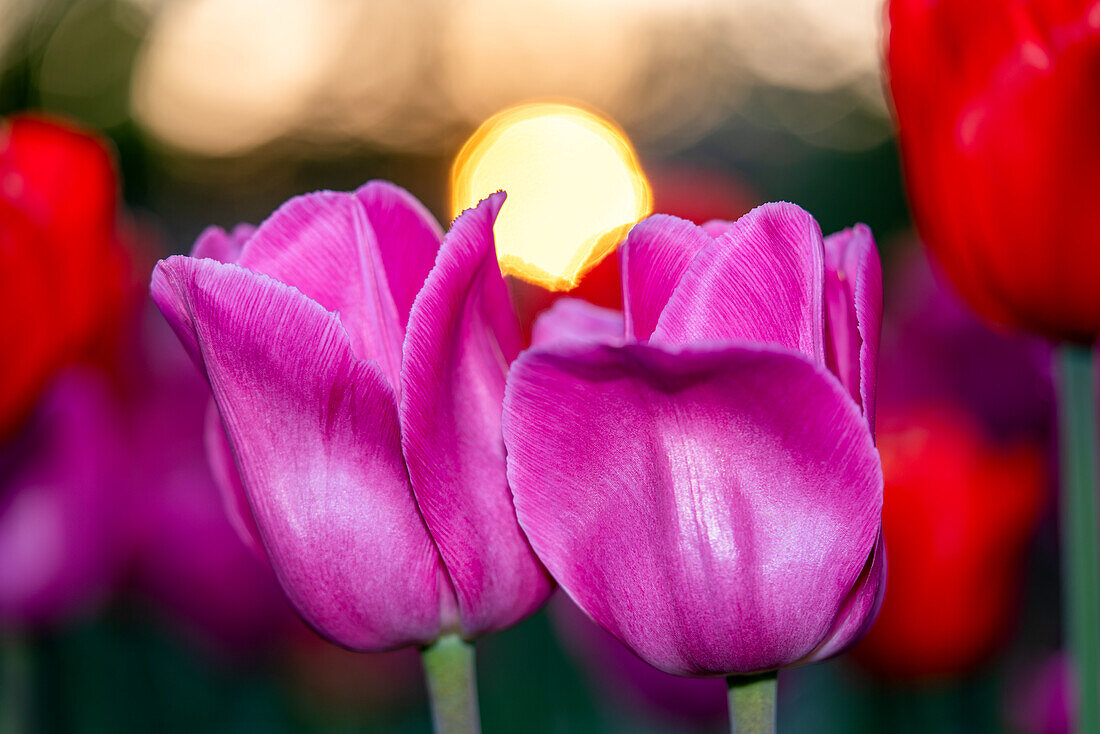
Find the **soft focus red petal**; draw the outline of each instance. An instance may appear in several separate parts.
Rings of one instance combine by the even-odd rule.
[[[117,179],[111,155],[102,139],[68,124],[39,117],[19,116],[0,122],[0,271],[0,336],[5,346],[5,365],[0,368],[0,435],[10,430],[23,417],[51,374],[63,364],[76,358],[118,313],[123,297],[125,264],[117,228]]]
[[[985,438],[977,424],[956,410],[942,407],[883,417],[878,435],[885,479],[883,524],[891,574],[879,618],[855,651],[859,659],[879,672],[905,676],[926,676],[965,672],[986,659],[1004,639],[1014,621],[1024,553],[1042,508],[1045,486],[1044,462],[1040,448],[1031,444],[999,445]]]
[[[1100,2],[1093,0],[1036,3],[959,0],[894,0],[890,5],[888,71],[909,195],[917,226],[943,268],[970,304],[989,319],[1057,338],[1092,341],[1100,332],[1100,289],[1096,289],[1096,274],[1100,268],[1100,179],[1089,173],[1100,167],[1100,97],[1092,91],[1100,87]]]

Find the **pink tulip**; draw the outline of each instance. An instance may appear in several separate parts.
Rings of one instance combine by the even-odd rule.
[[[159,263],[152,278],[152,296],[209,381],[240,478],[255,529],[287,596],[308,623],[331,640],[355,650],[376,651],[431,642],[452,631],[468,638],[507,627],[539,608],[553,586],[518,526],[506,477],[500,419],[506,371],[520,348],[520,331],[496,262],[492,227],[505,195],[495,194],[458,218],[446,238],[426,210],[406,192],[384,182],[371,182],[353,193],[322,192],[291,199],[250,235],[205,234],[192,257],[174,257]]]
[[[834,656],[859,639],[875,616],[883,587],[885,560],[881,542],[882,474],[873,439],[875,364],[881,308],[881,271],[870,231],[861,225],[823,240],[815,219],[790,203],[756,208],[730,226],[701,228],[673,217],[653,216],[634,228],[622,250],[624,314],[566,301],[547,313],[535,330],[536,344],[512,365],[505,402],[503,428],[518,519],[546,568],[584,611],[646,661],[665,672],[701,676],[757,673]]]

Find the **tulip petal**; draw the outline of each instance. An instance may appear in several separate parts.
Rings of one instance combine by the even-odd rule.
[[[554,577],[583,610],[656,668],[683,675],[746,673],[786,666],[812,653],[825,639],[865,566],[881,526],[882,478],[877,454],[861,413],[827,369],[786,350],[758,345],[692,346],[676,352],[649,345],[593,345],[574,342],[528,350],[513,364],[504,409],[503,429],[518,518],[534,548]]]
[[[246,547],[265,560],[262,541],[249,504],[247,493],[242,482],[215,402],[211,399],[205,416],[204,440],[207,459],[212,475],[220,493],[225,513],[231,525]]]
[[[229,233],[220,227],[212,226],[203,231],[197,239],[191,251],[191,257],[212,259],[225,263],[237,263],[245,245],[256,232],[256,226],[245,223],[240,223]]]
[[[255,272],[265,274],[294,287],[327,310],[336,312],[348,333],[355,356],[376,361],[394,388],[398,383],[403,332],[394,301],[390,293],[376,237],[362,205],[353,194],[325,191],[296,197],[288,201],[262,223],[243,251],[238,263]]]
[[[593,341],[607,343],[623,342],[624,338],[624,318],[622,312],[593,305],[583,300],[572,298],[560,298],[546,311],[539,316],[533,327],[531,345],[536,346],[556,341],[567,340]]]
[[[826,361],[863,411],[874,432],[877,357],[881,324],[882,302],[882,276],[880,260],[869,227],[861,224],[828,236],[824,241],[826,326],[827,330]]]
[[[719,342],[742,340],[775,344],[802,352],[814,361],[824,365],[823,244],[820,229],[812,216],[794,204],[779,203],[762,205],[737,220],[731,228],[695,257],[661,315],[651,341],[673,345],[700,341]]]
[[[718,219],[711,219],[699,226],[710,236],[715,239],[726,233],[734,226],[735,222],[733,221]]]
[[[712,238],[702,229],[690,221],[667,215],[654,215],[637,224],[631,231],[620,249],[626,334],[628,338],[638,341],[648,340],[656,327],[660,316],[674,290],[698,252],[713,242]]]
[[[375,180],[363,185],[354,194],[364,207],[369,222],[375,234],[390,289],[403,329],[407,324],[410,311],[415,298],[422,287],[435,261],[443,236],[441,227],[425,206],[405,190],[387,181]]]
[[[430,642],[439,632],[439,558],[415,504],[400,452],[400,433],[394,393],[376,364],[356,359],[339,319],[288,285],[240,268],[203,259],[173,257],[157,265],[151,287],[153,298],[209,380],[267,553],[285,592],[304,619],[325,636],[352,649],[377,650]]]
[[[551,590],[551,582],[534,556],[517,523],[506,477],[500,419],[507,367],[520,349],[521,335],[496,258],[492,227],[505,197],[501,191],[458,217],[444,241],[436,263],[412,308],[405,345],[401,414],[404,452],[417,501],[439,550],[456,594],[462,633],[468,637],[507,626],[539,607]]]
[[[867,561],[867,566],[837,618],[833,628],[823,644],[803,661],[807,663],[823,660],[843,652],[849,647],[862,638],[874,622],[882,605],[886,589],[887,561],[883,535],[880,530],[872,555]]]

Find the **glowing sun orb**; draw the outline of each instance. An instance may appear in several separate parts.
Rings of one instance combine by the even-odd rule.
[[[623,132],[607,120],[581,108],[555,103],[532,103],[509,108],[486,121],[465,144],[454,161],[451,177],[451,204],[455,216],[497,190],[504,189],[509,196],[494,227],[498,260],[502,271],[550,290],[568,290],[576,286],[584,275],[614,249],[632,225],[651,211],[651,191],[633,148]]]

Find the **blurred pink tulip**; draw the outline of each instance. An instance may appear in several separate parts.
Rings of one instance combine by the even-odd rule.
[[[70,368],[55,379],[22,432],[0,449],[0,589],[0,627],[17,630],[32,625],[61,622],[89,608],[107,596],[118,577],[125,544],[120,542],[117,509],[125,499],[118,482],[123,450],[117,414],[103,377],[89,370]]]

